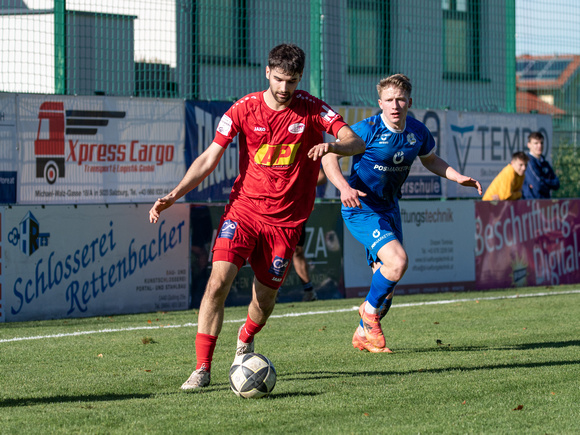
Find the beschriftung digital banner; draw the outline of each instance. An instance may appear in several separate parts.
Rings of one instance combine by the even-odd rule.
[[[116,97],[72,97],[56,95],[17,95],[18,120],[16,129],[20,146],[18,170],[18,204],[67,204],[144,202],[151,203],[171,190],[183,176],[186,168],[184,160],[184,110],[182,101],[166,99],[136,99]]]
[[[566,199],[562,200],[528,200],[489,202],[478,202],[475,209],[476,215],[475,250],[477,288],[482,289],[489,289],[525,286],[553,286],[580,282],[580,200]]]

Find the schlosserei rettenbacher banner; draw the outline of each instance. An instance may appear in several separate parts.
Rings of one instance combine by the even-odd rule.
[[[0,265],[2,269],[0,300],[0,321],[21,321],[80,317],[187,309],[189,305],[189,205],[175,204],[163,213],[157,224],[150,224],[148,218],[149,206],[131,204],[116,205],[47,206],[24,206],[0,207],[1,233]]]
[[[11,157],[0,155],[0,170],[17,171],[17,203],[22,204],[72,204],[151,203],[171,190],[185,174],[184,145],[184,104],[181,100],[113,97],[77,97],[54,95],[17,95],[15,102],[15,131],[17,147],[12,144],[15,151]]]

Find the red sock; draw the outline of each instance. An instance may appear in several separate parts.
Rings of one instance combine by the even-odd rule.
[[[216,347],[217,336],[208,335],[208,334],[197,333],[195,342],[196,354],[197,361],[196,370],[202,368],[200,367],[205,366],[205,370],[209,372],[211,371],[211,364],[215,347]]]
[[[255,335],[266,325],[264,324],[260,325],[251,320],[248,313],[247,319],[244,325],[240,331],[239,338],[242,342],[246,343],[250,343]]]

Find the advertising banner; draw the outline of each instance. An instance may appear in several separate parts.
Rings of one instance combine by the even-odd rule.
[[[528,151],[527,144],[528,135],[534,131],[540,131],[544,136],[544,154],[550,160],[552,149],[552,118],[548,115],[524,114],[477,113],[449,111],[445,112],[445,133],[443,139],[447,148],[446,152],[442,154],[448,163],[462,174],[472,177],[479,181],[485,191],[495,177],[511,160],[512,154],[517,151]],[[445,196],[451,198],[476,196],[473,189],[469,189],[452,182],[445,182],[447,190]]]
[[[408,255],[409,261],[407,272],[397,286],[396,293],[401,294],[424,293],[443,291],[463,291],[475,288],[474,241],[475,224],[474,219],[474,201],[401,201],[400,206],[403,231],[403,245]],[[346,297],[361,297],[366,295],[370,287],[372,276],[372,272],[366,260],[365,248],[344,228],[344,255]]]
[[[304,251],[310,267],[309,272],[312,284],[320,299],[332,299],[344,297],[343,270],[342,259],[343,255],[342,230],[342,222],[338,204],[316,204],[314,210],[306,224],[305,230]],[[223,206],[214,205],[210,206],[199,205],[191,207],[191,248],[192,298],[194,307],[198,308],[211,270],[211,250],[219,229],[219,222],[224,210]],[[245,265],[239,271],[226,301],[226,305],[232,306],[249,304],[251,297],[254,274],[249,265]],[[278,302],[302,301],[303,294],[302,285],[293,267],[292,267],[279,291]]]
[[[216,102],[186,101],[185,106],[186,129],[185,138],[186,165],[189,167],[193,161],[207,149],[214,139],[219,122],[222,116],[231,106],[232,102]],[[228,147],[214,171],[196,188],[186,195],[186,200],[193,202],[227,202],[234,182],[239,174],[238,158],[239,154],[238,147],[238,136]]]
[[[567,200],[549,200],[482,202],[477,202],[475,207],[476,217],[475,242],[476,277],[478,289],[489,289],[528,286],[553,286],[580,282],[580,200]]]
[[[176,204],[164,212],[159,222],[154,225],[148,222],[148,207],[134,205],[32,206],[1,207],[1,249],[2,283],[0,301],[3,310],[2,321],[21,321],[106,315],[186,309],[189,305],[189,241],[188,204]]]
[[[17,200],[17,195],[16,191],[17,187],[17,174],[16,170],[18,163],[16,124],[16,94],[0,94],[0,204],[14,204]]]
[[[18,204],[68,204],[145,202],[151,203],[171,190],[183,176],[186,168],[184,158],[184,117],[183,102],[178,100],[110,97],[72,97],[56,95],[17,95],[18,121],[17,127],[20,149],[18,171]]]

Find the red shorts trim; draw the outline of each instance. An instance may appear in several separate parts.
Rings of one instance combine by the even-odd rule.
[[[231,213],[223,215],[220,224],[219,231],[212,250],[213,254],[212,261],[226,261],[236,265],[239,269],[248,260],[257,280],[264,285],[273,289],[278,289],[282,284],[290,268],[291,260],[302,231],[300,226],[295,228],[278,227],[252,220],[246,216],[241,218]]]

